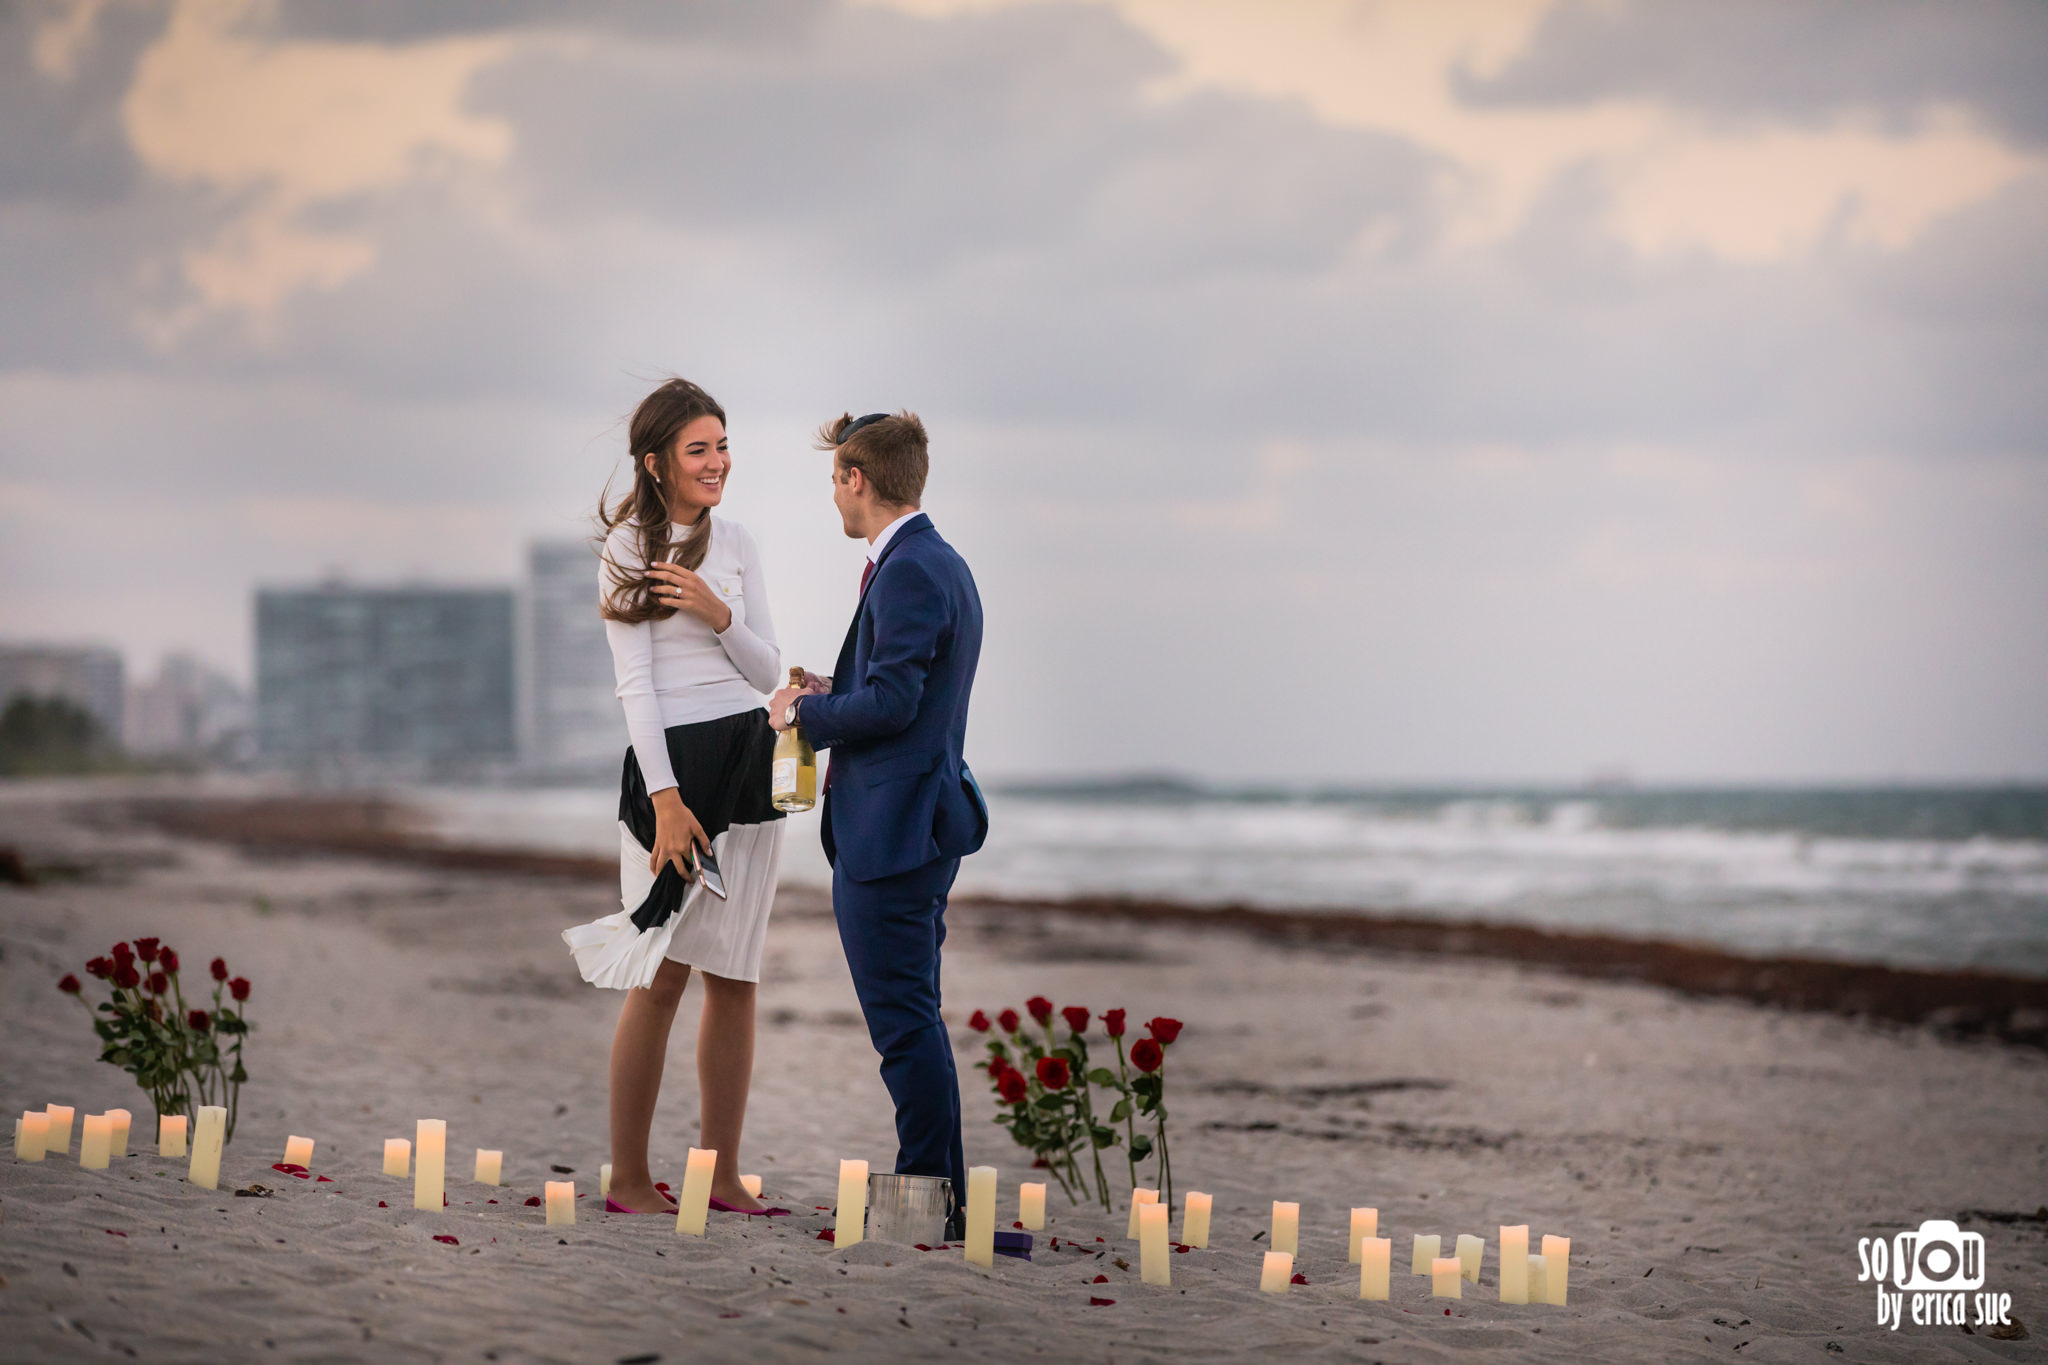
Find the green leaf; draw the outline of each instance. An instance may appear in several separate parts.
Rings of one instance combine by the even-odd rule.
[[[1094,1147],[1098,1149],[1105,1149],[1117,1145],[1120,1139],[1120,1134],[1113,1129],[1100,1126],[1096,1126],[1091,1129],[1091,1135]]]
[[[1064,1094],[1056,1092],[1050,1092],[1039,1096],[1034,1105],[1041,1110],[1053,1110],[1065,1107],[1066,1101]]]
[[[248,1080],[248,1074],[238,1059],[229,1078],[230,1082],[236,1085],[240,1085]]]
[[[1141,1098],[1156,1102],[1163,1092],[1163,1079],[1155,1073],[1137,1077],[1132,1084],[1133,1091]]]
[[[1148,1136],[1143,1134],[1135,1135],[1130,1144],[1130,1153],[1132,1161],[1142,1161],[1147,1159],[1151,1154],[1153,1147],[1152,1139]]]
[[[1117,1077],[1107,1069],[1099,1067],[1088,1072],[1088,1080],[1093,1085],[1110,1088],[1119,1088]]]
[[[1110,1113],[1109,1118],[1112,1123],[1126,1121],[1132,1112],[1132,1102],[1127,1098],[1119,1100]]]

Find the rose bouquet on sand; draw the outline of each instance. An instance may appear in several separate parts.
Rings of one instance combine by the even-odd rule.
[[[193,1008],[183,994],[179,954],[153,936],[115,944],[108,954],[85,963],[87,975],[105,983],[110,998],[88,1008],[103,1046],[100,1059],[128,1071],[150,1098],[157,1115],[193,1113],[198,1105],[218,1104],[227,1109],[226,1138],[233,1138],[241,1086],[248,1078],[241,1055],[249,1028],[243,1008],[252,990],[246,977],[231,977],[224,959],[216,957],[209,966],[213,984],[209,1008]],[[67,974],[57,983],[60,990],[84,1001],[85,986],[75,974]]]
[[[1163,1088],[1164,1048],[1180,1034],[1181,1022],[1161,1016],[1146,1025],[1150,1036],[1137,1040],[1126,1055],[1124,1041],[1126,1010],[1110,1010],[1100,1017],[1117,1051],[1117,1069],[1091,1065],[1087,1036],[1092,1017],[1088,1009],[1072,1006],[1057,1011],[1045,997],[1033,997],[1025,1006],[1038,1029],[1029,1029],[1015,1009],[1003,1009],[994,1019],[977,1009],[967,1022],[977,1031],[988,1034],[988,1059],[976,1065],[986,1072],[999,1105],[996,1120],[1019,1144],[1034,1153],[1034,1164],[1046,1168],[1074,1203],[1094,1196],[1106,1210],[1113,1207],[1101,1152],[1124,1142],[1133,1187],[1138,1186],[1138,1164],[1157,1155],[1161,1189],[1169,1206],[1172,1201]],[[1117,1098],[1100,1117],[1092,1093],[1099,1087]],[[1151,1120],[1153,1135],[1136,1132],[1138,1117]],[[1067,1027],[1064,1042],[1054,1021],[1055,1012]],[[1084,1172],[1078,1156],[1087,1153],[1090,1167]]]

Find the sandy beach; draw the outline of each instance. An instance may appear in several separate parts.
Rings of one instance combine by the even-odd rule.
[[[234,848],[133,821],[84,785],[0,787],[0,843],[18,848],[37,883],[0,886],[0,1106],[136,1110],[135,1154],[98,1173],[65,1158],[0,1162],[0,1299],[10,1360],[668,1361],[940,1358],[1453,1360],[2040,1360],[2048,1292],[2048,1055],[2038,1048],[1492,960],[1014,906],[956,906],[947,947],[947,1004],[963,1069],[981,1054],[965,1017],[1030,997],[1188,1021],[1168,1066],[1176,1185],[1216,1196],[1213,1246],[1173,1257],[1171,1288],[1142,1286],[1122,1215],[1054,1205],[1034,1258],[975,1269],[954,1252],[822,1242],[839,1157],[893,1158],[891,1116],[824,900],[785,892],[770,933],[745,1167],[798,1216],[772,1223],[716,1215],[704,1240],[675,1237],[670,1220],[603,1215],[594,1191],[605,1152],[605,1057],[618,1000],[579,982],[557,932],[616,904],[599,881],[538,871]],[[193,964],[220,954],[253,982],[249,1083],[218,1192],[193,1188],[148,1142],[147,1098],[97,1056],[84,1011],[53,985],[117,939],[159,934]],[[1880,1327],[1855,1247],[1930,1218],[1954,1219],[1987,1239],[1987,1289],[2008,1293],[2026,1336],[1928,1326]],[[1572,1238],[1571,1302],[1561,1309],[1497,1303],[1494,1234],[1503,1222]],[[449,1209],[414,1212],[410,1183],[378,1174],[381,1144],[426,1116],[449,1121]],[[676,1181],[694,1135],[694,1007],[685,1004],[656,1128],[656,1177]],[[1449,1303],[1403,1272],[1414,1233],[1479,1234],[1489,1243],[1481,1284]],[[1391,1302],[1362,1304],[1344,1251],[1348,1208],[1375,1204],[1397,1261]],[[1009,1225],[1023,1166],[977,1076],[966,1092],[968,1159],[1001,1169],[1000,1227]],[[1281,1297],[1256,1292],[1271,1200],[1300,1201],[1304,1284]],[[550,1230],[524,1201],[554,1177],[586,1191],[574,1228]],[[314,1182],[273,1171],[292,1133],[315,1137]],[[505,1150],[502,1189],[463,1180],[478,1146]]]

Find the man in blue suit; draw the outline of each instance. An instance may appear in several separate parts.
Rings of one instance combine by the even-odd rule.
[[[966,1173],[962,1146],[960,1093],[949,1036],[940,1014],[940,967],[947,897],[963,856],[979,849],[987,833],[987,807],[963,756],[969,701],[982,638],[982,612],[969,567],[919,509],[928,466],[926,431],[915,413],[837,418],[819,432],[819,448],[834,451],[834,498],[847,534],[870,544],[859,603],[828,690],[784,688],[770,700],[770,721],[778,730],[798,725],[815,748],[830,749],[821,835],[832,868],[835,918],[884,1079],[895,1105],[899,1145],[896,1172],[950,1177],[959,1207],[964,1206]]]

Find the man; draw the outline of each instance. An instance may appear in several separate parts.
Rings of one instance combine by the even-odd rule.
[[[986,805],[962,755],[969,703],[982,637],[982,609],[969,567],[919,509],[928,467],[927,437],[919,417],[909,412],[839,418],[820,429],[818,447],[833,451],[833,496],[847,534],[869,544],[859,603],[828,690],[784,688],[770,700],[770,720],[777,730],[798,726],[815,748],[830,749],[821,836],[833,873],[834,914],[883,1077],[896,1108],[899,1173],[950,1177],[960,1209],[966,1194],[959,1088],[949,1035],[940,1016],[940,964],[947,896],[963,856],[979,849],[988,831]]]

